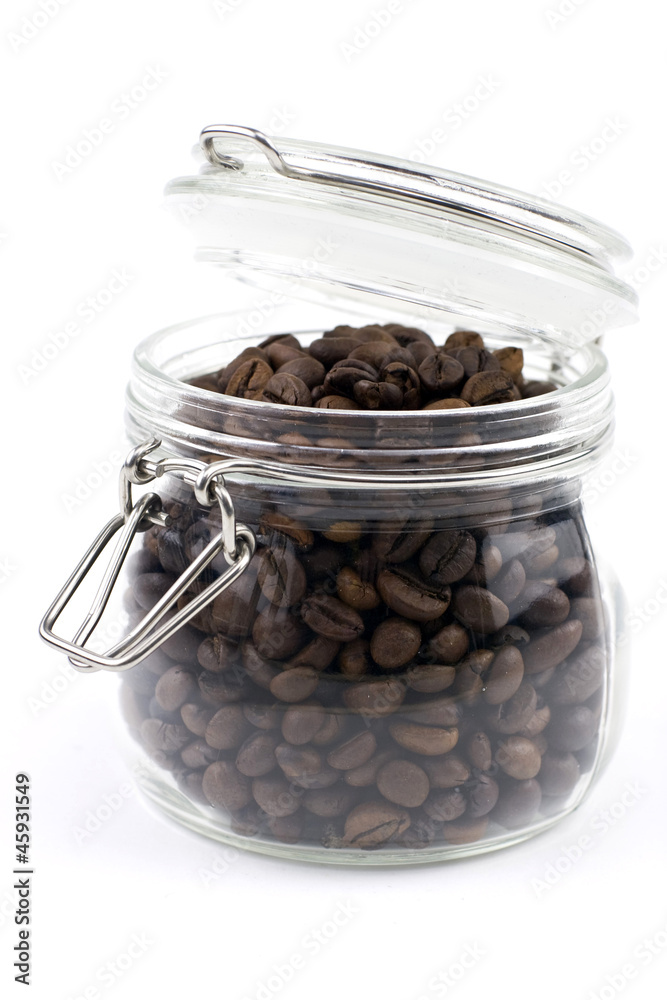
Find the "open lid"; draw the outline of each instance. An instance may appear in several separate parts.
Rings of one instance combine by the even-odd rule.
[[[168,206],[190,225],[196,244],[196,257],[234,270],[241,279],[291,296],[350,302],[356,310],[376,315],[438,316],[456,323],[518,328],[571,348],[598,337],[606,330],[636,321],[636,292],[614,274],[613,263],[629,258],[631,249],[620,235],[586,216],[523,193],[474,178],[404,160],[319,144],[272,138],[245,126],[213,125],[201,131],[199,175],[171,180],[166,191]]]

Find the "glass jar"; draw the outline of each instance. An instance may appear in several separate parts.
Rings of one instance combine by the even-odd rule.
[[[55,620],[80,578],[71,578],[41,629],[83,669],[122,669],[122,716],[151,763],[136,772],[146,792],[164,811],[195,831],[253,851],[332,863],[391,864],[437,860],[497,849],[544,830],[577,807],[612,749],[623,701],[618,639],[620,590],[592,552],[581,503],[582,485],[604,456],[612,438],[613,406],[607,362],[592,340],[634,318],[634,294],[613,275],[609,261],[627,250],[620,237],[583,217],[478,181],[385,158],[280,140],[280,147],[253,130],[219,126],[201,133],[206,162],[199,176],[171,183],[167,199],[192,225],[200,257],[234,269],[284,296],[333,297],[336,324],[401,323],[401,330],[423,329],[439,344],[457,330],[477,330],[489,351],[511,345],[526,352],[526,376],[558,387],[542,395],[468,409],[358,410],[281,405],[209,391],[200,381],[264,337],[234,337],[229,317],[214,317],[170,328],[147,339],[136,349],[126,404],[127,431],[134,447],[123,472],[123,510],[79,569],[86,571],[113,530],[124,531],[111,578],[137,530],[142,544],[127,563],[129,638],[100,658],[84,648],[107,593],[73,645],[54,637]],[[161,488],[133,504],[131,486],[157,478]],[[324,334],[320,326],[296,333],[304,348]]]

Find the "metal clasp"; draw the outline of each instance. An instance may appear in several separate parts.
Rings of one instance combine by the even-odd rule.
[[[153,438],[129,452],[120,475],[120,513],[108,522],[91,545],[49,608],[40,624],[40,635],[48,643],[68,655],[69,662],[82,673],[100,670],[121,671],[133,667],[152,652],[240,576],[247,567],[255,550],[255,536],[248,526],[236,522],[233,503],[224,483],[224,463],[207,464],[193,459],[164,458],[154,462],[147,457],[161,445],[160,441]],[[96,653],[85,646],[100,621],[135,535],[153,525],[168,526],[169,518],[157,493],[146,493],[134,504],[132,498],[132,485],[145,485],[166,474],[177,477],[192,487],[196,500],[203,506],[211,507],[216,501],[221,512],[222,528],[158,602],[128,634],[103,654]],[[53,629],[64,610],[113,537],[120,532],[115,548],[86,617],[71,641],[56,635]],[[219,553],[223,554],[230,567],[165,621],[179,599]]]

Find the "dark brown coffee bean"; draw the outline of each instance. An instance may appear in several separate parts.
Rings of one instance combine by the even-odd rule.
[[[399,409],[403,401],[403,395],[399,387],[389,382],[370,381],[365,378],[355,383],[353,390],[354,399],[362,408],[374,410],[383,409]]]
[[[389,761],[397,758],[399,754],[398,748],[392,749],[379,752],[373,755],[366,763],[345,772],[343,776],[345,783],[353,787],[369,787],[375,784],[378,773],[382,766]]]
[[[326,370],[323,364],[312,357],[306,356],[301,356],[287,361],[279,366],[276,371],[276,375],[281,375],[286,374],[295,376],[299,379],[311,390],[316,386],[321,385],[325,379]]]
[[[581,775],[579,764],[575,756],[571,753],[546,753],[542,758],[539,781],[543,794],[561,796],[569,795],[577,784]]]
[[[495,579],[502,567],[502,557],[498,548],[492,545],[485,543],[482,549],[478,552],[476,560],[471,569],[463,579],[464,582],[482,586],[486,586]]]
[[[470,768],[463,759],[450,752],[444,756],[428,758],[421,762],[429,780],[432,789],[443,789],[454,788],[464,784],[470,778]]]
[[[601,603],[597,598],[577,597],[570,602],[570,609],[572,617],[582,622],[582,640],[591,641],[596,639],[602,634],[604,627],[603,609]]]
[[[308,357],[305,353],[299,346],[298,341],[294,344],[286,339],[278,339],[265,347],[264,349],[270,363],[275,370],[285,363],[298,358]]]
[[[598,719],[591,709],[584,705],[573,706],[559,706],[553,709],[550,723],[545,732],[551,750],[563,752],[575,752],[584,748],[593,740],[598,728]]]
[[[388,678],[355,683],[345,689],[343,693],[343,700],[349,709],[362,715],[380,717],[391,714],[404,701],[406,689],[401,681]]]
[[[503,558],[506,562],[517,557],[523,560],[529,560],[538,554],[544,552],[552,547],[556,540],[556,533],[553,527],[538,525],[529,530],[522,530],[510,531],[495,538],[495,543],[501,551]]]
[[[422,641],[421,632],[418,625],[403,618],[394,617],[383,620],[376,628],[370,640],[370,649],[373,660],[380,666],[387,670],[396,669],[411,661],[419,650]]]
[[[524,564],[527,574],[532,577],[545,577],[557,561],[560,553],[558,547],[555,545],[545,551],[524,559]]]
[[[424,812],[435,822],[448,822],[456,820],[465,813],[467,805],[466,799],[462,791],[457,788],[433,790],[423,805]]]
[[[386,800],[407,808],[414,808],[422,805],[429,793],[430,787],[428,776],[424,770],[412,761],[398,759],[385,764],[380,770],[377,777],[377,788]]]
[[[246,718],[252,725],[262,730],[271,730],[279,727],[282,720],[282,707],[277,704],[273,705],[267,705],[249,703],[243,706],[243,711]]]
[[[526,582],[526,573],[523,565],[521,561],[517,559],[513,559],[505,566],[500,574],[494,579],[490,589],[500,600],[507,605],[511,604],[520,594]]]
[[[377,747],[376,738],[370,730],[363,730],[330,751],[327,756],[327,763],[336,769],[346,771],[359,767],[364,764],[373,756]]]
[[[270,776],[256,777],[252,782],[252,795],[261,809],[271,817],[284,817],[292,815],[299,809],[301,802],[301,796],[294,793],[290,784],[283,776]]]
[[[155,689],[155,696],[160,706],[167,711],[175,711],[185,704],[196,689],[197,685],[194,675],[182,667],[172,666],[158,679]]]
[[[569,557],[560,560],[554,568],[554,572],[558,585],[572,597],[587,596],[592,590],[594,576],[591,564],[583,557]]]
[[[357,367],[357,363],[353,361],[347,363],[343,362],[333,366],[325,378],[323,385],[327,394],[337,396],[353,396],[356,384],[361,381],[370,382],[378,382],[378,376],[372,366],[357,362],[364,367]]]
[[[312,636],[304,622],[298,617],[287,609],[281,609],[270,604],[256,616],[252,630],[253,640],[260,655],[267,659],[285,660],[296,654]]]
[[[370,643],[366,640],[358,639],[346,644],[342,648],[338,658],[338,667],[341,674],[350,679],[359,679],[371,670],[372,666],[370,655]]]
[[[287,778],[299,778],[316,774],[322,770],[322,759],[319,753],[311,747],[298,747],[288,743],[282,743],[275,749],[275,756],[279,766]]]
[[[308,552],[314,545],[314,533],[301,522],[279,512],[266,512],[260,520],[258,531],[259,535],[266,538],[271,542],[271,535],[276,535],[291,542],[300,553]]]
[[[324,395],[314,401],[317,408],[328,409],[358,410],[362,408],[353,400],[347,397],[339,395]],[[340,447],[351,447],[350,443],[347,442]],[[322,442],[323,438],[319,443],[324,448]],[[336,446],[329,444],[330,448]],[[314,393],[313,398],[315,399]]]
[[[466,752],[471,765],[483,771],[487,771],[491,768],[493,761],[493,755],[490,741],[486,733],[478,731],[469,736],[465,745]]]
[[[275,662],[262,657],[255,646],[251,641],[247,640],[242,645],[242,657],[243,669],[251,680],[258,686],[264,690],[269,690],[271,682],[280,671],[281,667]]]
[[[214,714],[214,710],[205,708],[193,703],[183,704],[180,711],[183,723],[188,729],[192,733],[198,736],[204,736],[207,726]]]
[[[340,642],[318,635],[305,646],[293,657],[289,661],[287,665],[289,668],[302,667],[308,667],[318,671],[327,669],[336,657],[341,647]]]
[[[491,816],[494,821],[509,829],[518,829],[530,823],[540,807],[542,796],[540,785],[538,781],[534,779],[511,781],[509,779],[504,782],[501,796]]]
[[[517,347],[505,347],[500,349],[493,351],[493,355],[498,361],[502,370],[508,373],[516,384],[522,384],[522,371],[524,362],[524,358],[522,349]]]
[[[250,691],[249,678],[235,672],[228,672],[224,674],[212,674],[202,670],[198,677],[198,683],[202,699],[206,705],[213,707],[243,701]]]
[[[550,629],[532,633],[530,644],[522,649],[522,653],[527,674],[536,674],[556,666],[571,655],[581,639],[582,631],[582,622],[572,619]]]
[[[318,672],[308,667],[296,667],[285,670],[274,677],[270,684],[270,692],[279,700],[285,702],[298,702],[306,700],[315,692],[319,681],[319,676]]]
[[[421,381],[414,366],[414,360],[408,355],[408,362],[393,359],[391,351],[379,372],[380,381],[396,386],[402,394],[402,408],[407,409],[419,408],[421,402]]]
[[[523,660],[519,651],[516,647],[508,645],[503,647],[497,652],[491,665],[487,672],[484,683],[483,697],[488,704],[497,705],[510,699],[518,689],[523,679],[524,671]]]
[[[157,572],[147,572],[136,577],[133,582],[132,591],[134,597],[141,608],[149,610],[162,598],[176,581],[177,576],[171,573]]]
[[[168,723],[156,718],[146,718],[141,725],[140,734],[142,739],[151,749],[168,753],[178,752],[191,741],[192,735],[185,726],[174,723]]]
[[[439,531],[432,536],[421,551],[419,557],[419,566],[425,578],[431,583],[446,585],[456,582],[468,573],[475,561],[477,549],[474,537],[465,530]]]
[[[495,650],[501,648],[506,645],[516,645],[522,653],[530,640],[530,635],[523,629],[518,626],[508,624],[490,636],[487,640],[489,647]]]
[[[533,715],[525,726],[518,730],[517,735],[533,739],[542,733],[550,721],[551,711],[548,705],[544,705],[540,708],[535,710]]]
[[[257,556],[243,574],[216,597],[211,607],[211,617],[217,631],[234,638],[248,635],[252,629],[260,592],[257,580],[257,572],[259,565],[259,560]]]
[[[484,634],[492,633],[505,625],[509,619],[509,608],[489,591],[483,588],[470,586],[462,586],[454,594],[452,604],[452,610],[461,623],[476,632]]]
[[[485,372],[501,372],[500,362],[494,355],[482,347],[475,345],[469,345],[459,348],[444,348],[446,353],[457,360],[463,366],[466,379],[470,379],[474,374]]]
[[[355,610],[336,598],[327,594],[315,593],[306,599],[301,606],[300,611],[303,620],[311,629],[319,634],[336,641],[346,642],[358,638],[364,630],[364,623],[360,616]]]
[[[359,522],[347,521],[343,520],[335,522],[328,528],[321,533],[329,540],[341,544],[357,542],[363,533],[363,525]]]
[[[255,398],[262,391],[273,375],[273,370],[269,364],[257,358],[251,358],[241,364],[228,381],[225,390],[226,395],[249,399]]]
[[[328,337],[315,340],[310,344],[308,349],[311,356],[322,363],[326,368],[330,368],[334,363],[350,356],[355,349],[361,347],[361,341],[348,337]]]
[[[264,596],[273,604],[280,607],[289,607],[299,602],[304,596],[307,586],[305,571],[292,551],[286,547],[264,549],[259,555],[258,581]]]
[[[364,802],[353,808],[346,819],[344,831],[344,844],[360,848],[375,847],[400,835],[409,827],[411,821],[409,813],[403,809],[385,800]]]
[[[312,406],[312,400],[310,390],[306,384],[296,375],[284,372],[274,374],[265,384],[258,398],[263,401],[292,406]]]
[[[226,761],[216,761],[209,765],[203,775],[203,791],[210,804],[215,807],[233,811],[243,809],[251,800],[251,789],[249,779],[238,771],[233,763]]]
[[[442,829],[442,836],[446,842],[456,845],[462,845],[475,842],[481,840],[486,832],[488,825],[488,817],[483,817],[475,819],[464,816],[460,820],[444,823]]]
[[[419,377],[426,390],[431,393],[445,395],[455,392],[462,384],[465,378],[465,371],[460,362],[444,352],[438,351],[426,357],[419,366]]]
[[[470,408],[470,404],[469,404],[457,397],[452,397],[450,398],[440,399],[434,400],[427,404],[422,408],[425,410],[444,410]]]
[[[477,818],[488,815],[495,806],[499,797],[499,787],[496,781],[490,776],[486,774],[481,774],[470,781],[466,789],[467,799],[467,806],[466,815],[470,818]]]
[[[415,521],[403,520],[386,522],[381,524],[373,538],[372,545],[373,551],[377,557],[389,563],[395,564],[404,562],[414,556],[431,534],[432,526],[432,520]]]
[[[446,626],[436,633],[430,640],[427,651],[429,656],[444,664],[457,664],[466,654],[469,647],[469,637],[467,631],[456,622]]]
[[[488,715],[490,727],[496,732],[508,735],[517,733],[527,725],[534,714],[537,704],[537,693],[531,684],[524,682],[518,689],[514,695],[505,702],[496,706],[494,711]]]
[[[258,777],[263,776],[273,771],[276,766],[276,749],[281,741],[281,734],[275,731],[276,730],[256,732],[247,738],[240,746],[236,759],[236,766],[240,773],[248,777]]]
[[[415,723],[395,721],[389,724],[389,731],[392,737],[399,745],[412,752],[430,756],[448,753],[457,744],[459,733],[457,728],[449,728],[445,729],[420,725]]]
[[[271,834],[278,841],[289,844],[297,844],[302,837],[304,824],[304,816],[301,810],[286,817],[270,817],[268,821],[268,827]]]
[[[554,705],[570,705],[579,704],[589,699],[594,693],[600,689],[604,679],[606,667],[606,656],[604,650],[597,646],[591,646],[576,654],[565,664],[559,668],[549,687],[549,700]]]
[[[306,704],[302,704],[288,708],[284,714],[281,727],[282,735],[287,742],[296,745],[302,745],[308,743],[318,732],[326,722],[326,713],[319,703],[311,702]]]
[[[309,774],[303,773],[290,779],[300,788],[311,790],[328,788],[334,785],[340,780],[341,773],[325,764],[321,768],[317,773]]]
[[[388,331],[402,347],[408,347],[415,343],[422,343],[433,348],[435,346],[431,337],[424,331],[418,328],[405,326],[397,323],[391,323],[385,325],[384,329]]]
[[[380,572],[377,579],[377,588],[386,605],[400,615],[411,620],[422,622],[435,620],[444,614],[451,598],[451,591],[449,587],[443,586],[438,594],[434,594],[430,589],[418,576],[399,569],[391,570],[387,569]]]
[[[538,628],[558,625],[566,619],[570,611],[570,602],[565,593],[556,587],[552,587],[540,581],[528,580],[519,597],[515,602],[513,609],[520,614],[522,623],[528,628]]]
[[[459,330],[449,335],[444,344],[444,349],[455,349],[470,346],[476,346],[484,349],[484,343],[483,339],[479,333],[471,331]]]
[[[502,371],[491,371],[485,370],[472,375],[465,383],[461,391],[461,398],[472,406],[483,406],[509,402],[514,399],[514,385],[511,375]]]
[[[456,676],[456,671],[453,666],[438,664],[425,664],[411,667],[406,671],[405,680],[412,689],[421,693],[436,693],[447,689],[453,684]]]
[[[385,342],[370,341],[355,348],[350,354],[349,360],[359,360],[369,365],[376,371],[382,366],[388,354],[392,348],[399,346],[396,341],[390,344]]]
[[[518,780],[526,780],[534,777],[538,774],[541,764],[541,756],[535,742],[526,738],[512,735],[500,741],[498,749],[495,754],[495,760],[506,774]]]
[[[531,398],[551,392],[556,391],[558,387],[554,383],[547,381],[533,380],[526,382],[522,389],[522,398]]]
[[[242,365],[251,360],[256,359],[268,364],[268,356],[262,348],[254,348],[250,347],[243,350],[236,358],[231,361],[215,375],[218,387],[218,391],[225,392],[230,380],[232,376]]]
[[[315,789],[307,791],[303,798],[303,805],[306,810],[316,816],[323,818],[332,818],[344,815],[350,811],[354,804],[356,795],[353,790],[347,787],[339,785],[334,788]]]
[[[197,660],[203,669],[213,673],[221,673],[237,665],[239,656],[238,644],[219,634],[205,638],[197,650]]]
[[[456,727],[460,722],[462,714],[461,699],[456,697],[445,697],[435,698],[429,697],[416,704],[412,704],[402,713],[402,717],[411,722],[415,722],[425,726],[434,726],[442,728]]]
[[[336,583],[338,597],[346,604],[359,611],[365,611],[375,609],[380,603],[380,598],[374,586],[369,582],[363,580],[355,570],[347,566],[341,569],[337,576]]]
[[[346,733],[348,718],[341,714],[332,712],[326,714],[326,719],[322,726],[312,738],[312,743],[317,746],[328,746],[340,740]]]
[[[218,758],[218,752],[212,748],[202,739],[196,739],[185,747],[181,752],[181,759],[186,767],[194,769],[205,767]]]
[[[249,726],[241,706],[237,704],[231,704],[223,707],[214,714],[208,724],[204,734],[207,743],[212,747],[219,750],[233,749],[241,745],[249,731]]]

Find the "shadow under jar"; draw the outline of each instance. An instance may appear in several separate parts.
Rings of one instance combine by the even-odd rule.
[[[600,577],[579,500],[583,481],[599,462],[610,440],[612,405],[606,361],[596,346],[584,346],[564,360],[538,340],[516,334],[531,361],[533,377],[549,378],[559,389],[532,399],[462,410],[377,412],[288,407],[209,392],[185,383],[256,341],[218,343],[221,321],[215,318],[162,332],[139,345],[128,395],[128,428],[134,443],[154,435],[163,441],[161,454],[214,461],[242,457],[247,470],[224,476],[237,516],[257,537],[256,553],[240,578],[140,665],[123,674],[122,699],[125,720],[155,766],[143,772],[144,789],[164,810],[198,832],[253,850],[328,862],[395,863],[444,859],[512,844],[552,824],[579,804],[610,745],[615,667],[615,583]],[[146,530],[141,553],[134,557],[126,602],[134,625],[220,529],[220,516],[194,503],[191,489],[167,480],[159,491],[172,524]],[[492,349],[508,341],[487,331],[484,339]],[[226,565],[213,563],[200,587]],[[304,345],[322,333],[299,334]]]
[[[122,675],[122,714],[149,762],[135,771],[144,790],[163,810],[191,829],[248,850],[329,863],[392,864],[446,859],[511,845],[549,826],[578,806],[614,742],[619,710],[619,589],[591,551],[581,504],[582,487],[612,441],[613,405],[606,360],[593,340],[634,320],[635,293],[614,275],[611,262],[629,255],[624,239],[588,217],[496,185],[407,161],[264,135],[241,126],[214,126],[201,133],[201,172],[169,183],[166,200],[194,236],[197,257],[262,288],[261,309],[173,326],[138,345],[127,395],[126,422],[131,443],[162,442],[154,458],[204,464],[226,461],[223,480],[237,518],[257,544],[246,570],[158,649]],[[251,334],[268,312],[276,312],[275,332],[299,338],[271,351],[274,370],[338,325],[401,324],[424,331],[440,346],[452,332],[476,331],[488,350],[522,348],[525,380],[552,384],[545,394],[453,409],[363,409],[374,392],[397,398],[396,388],[367,386],[353,407],[292,405],[212,391],[211,375],[266,337]],[[129,559],[125,603],[135,628],[224,525],[223,515],[195,502],[192,486],[164,474],[157,489],[170,520],[142,532],[142,548]],[[178,601],[181,609],[229,568],[221,553]],[[350,386],[328,372],[328,384],[349,394]],[[371,344],[363,343],[365,365],[376,358]],[[302,386],[300,402],[323,398]]]

